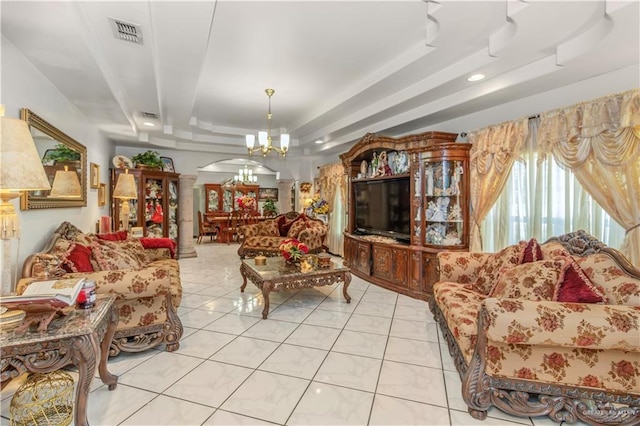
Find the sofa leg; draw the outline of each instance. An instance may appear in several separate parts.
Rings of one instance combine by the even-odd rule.
[[[164,341],[166,345],[166,351],[171,352],[176,351],[180,346],[179,341],[183,333],[183,327],[175,307],[172,302],[172,297],[169,291],[167,293],[165,303],[167,307],[167,320],[164,325]]]
[[[476,419],[481,420],[485,420],[487,416],[487,411],[485,410],[477,410],[470,408],[468,408],[468,411],[471,416]]]

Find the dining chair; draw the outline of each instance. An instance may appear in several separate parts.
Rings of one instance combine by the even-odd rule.
[[[239,210],[234,210],[230,213],[225,230],[225,238],[228,245],[237,235],[238,228],[242,223],[243,212]]]
[[[199,231],[197,240],[197,244],[201,244],[203,237],[210,236],[210,239],[213,243],[213,239],[217,232],[216,228],[212,226],[207,224],[204,222],[202,212],[198,210],[198,229]]]

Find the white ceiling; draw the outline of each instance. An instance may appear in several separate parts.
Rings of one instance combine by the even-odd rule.
[[[222,1],[213,2],[157,1],[12,2],[1,1],[1,32],[69,99],[118,145],[160,147],[244,155],[244,134],[265,130],[268,99],[263,90],[274,87],[272,133],[289,132],[292,138],[292,155],[340,153],[367,132],[398,135],[625,67],[640,64],[639,1],[417,1]],[[108,17],[142,26],[142,46],[114,38]],[[140,111],[157,113],[156,128],[144,127]],[[470,83],[465,78],[478,71],[488,75],[482,82]]]

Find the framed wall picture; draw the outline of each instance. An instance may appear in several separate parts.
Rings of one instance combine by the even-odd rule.
[[[99,187],[100,183],[100,167],[98,164],[91,162],[90,165],[90,187],[93,188],[97,189]]]
[[[258,196],[258,200],[259,202],[263,202],[267,200],[268,199],[272,199],[275,201],[279,200],[278,199],[278,189],[276,188],[259,188]]]
[[[104,183],[100,183],[98,187],[98,206],[102,206],[106,205],[107,197],[107,191],[106,184]]]
[[[169,172],[174,173],[175,171],[174,165],[172,159],[168,157],[159,157],[162,161],[163,167],[162,165],[162,170],[165,172]]]

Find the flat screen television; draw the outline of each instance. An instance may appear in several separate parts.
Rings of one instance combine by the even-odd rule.
[[[355,231],[360,234],[373,234],[391,237],[403,241],[410,240],[411,209],[410,184],[409,177],[381,179],[358,182],[354,182]]]

